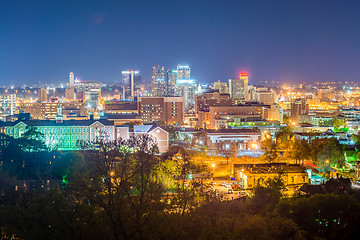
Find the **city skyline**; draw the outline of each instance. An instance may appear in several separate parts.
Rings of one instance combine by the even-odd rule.
[[[70,1],[52,2],[41,0],[37,1],[5,1],[0,11],[0,21],[8,24],[0,29],[0,40],[3,44],[0,48],[3,57],[0,61],[0,83],[14,85],[56,83],[66,80],[69,72],[76,72],[81,79],[89,79],[102,82],[118,82],[121,78],[121,71],[128,69],[139,69],[142,73],[145,82],[150,82],[152,65],[173,66],[180,64],[189,64],[193,70],[191,75],[200,82],[209,83],[220,80],[226,81],[241,72],[248,72],[252,83],[271,80],[290,83],[325,81],[359,81],[360,77],[356,62],[360,55],[360,50],[357,44],[360,36],[356,29],[360,19],[357,13],[359,3],[351,0],[346,4],[335,1],[304,1],[300,3],[293,1],[209,1],[183,2],[180,8],[177,3],[164,1],[115,2],[111,1],[91,2]]]

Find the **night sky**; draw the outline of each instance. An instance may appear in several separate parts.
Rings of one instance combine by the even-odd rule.
[[[109,82],[118,82],[121,77],[121,70],[132,68],[141,70],[144,80],[150,81],[152,65],[163,65],[167,68],[175,68],[177,64],[189,64],[192,69],[193,76],[200,82],[226,81],[241,71],[249,72],[249,84],[269,80],[297,83],[321,81],[360,81],[360,1],[301,0],[250,0],[182,1],[135,0],[127,1],[85,0],[81,1],[69,0],[0,0],[0,85],[40,84],[66,82],[71,70],[81,79]]]

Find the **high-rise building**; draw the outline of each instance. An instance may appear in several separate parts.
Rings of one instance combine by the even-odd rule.
[[[161,121],[167,124],[182,124],[183,120],[183,97],[140,97],[138,101],[139,107],[138,106],[139,111],[139,115],[141,116],[143,123],[149,123]]]
[[[230,95],[232,99],[243,100],[248,100],[248,77],[247,73],[240,73],[238,79],[229,79],[229,89]]]
[[[218,82],[214,82],[213,88],[216,90],[218,90],[220,94],[228,94],[229,92],[228,84],[224,82],[220,82],[220,79]]]
[[[46,88],[43,87],[39,89],[38,92],[38,102],[45,102],[47,101],[47,97],[48,91]]]
[[[177,79],[190,79],[191,77],[190,67],[187,65],[180,65],[180,63],[177,67]]]
[[[72,72],[70,72],[69,79],[69,86],[72,87],[74,86],[74,73]]]
[[[198,85],[195,79],[178,79],[176,80],[175,89],[175,96],[182,96],[183,98],[184,111],[187,112],[191,112],[191,110],[194,110],[195,102],[195,93],[196,93],[198,89]]]
[[[304,99],[298,99],[292,102],[291,103],[291,119],[294,121],[298,121],[301,115],[305,115],[309,113],[309,103]]]
[[[157,97],[162,97],[167,95],[167,80],[165,74],[165,70],[163,66],[162,67],[158,66],[156,67],[154,66],[152,70],[152,81],[151,85],[152,89],[152,96]]]
[[[9,115],[14,115],[16,110],[16,94],[3,94],[5,95],[0,95],[0,110],[4,112]]]
[[[122,97],[125,98],[129,98],[129,97],[133,98],[135,95],[135,91],[141,88],[141,75],[139,71],[135,71],[131,69],[132,70],[122,71],[122,84],[125,94],[126,95]]]
[[[170,96],[175,96],[175,87],[177,76],[177,70],[167,70],[167,95]]]

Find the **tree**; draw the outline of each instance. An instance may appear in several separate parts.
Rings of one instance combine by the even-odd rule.
[[[334,118],[333,122],[333,126],[335,130],[335,131],[339,131],[345,127],[345,125],[344,121],[343,121],[340,119],[338,119]]]
[[[74,195],[82,197],[78,201],[90,202],[104,211],[111,226],[111,230],[113,239],[126,239],[143,238],[143,229],[151,220],[156,215],[163,211],[165,205],[162,199],[163,194],[165,190],[162,184],[157,177],[157,171],[161,159],[157,156],[158,150],[156,142],[147,135],[137,135],[127,140],[112,141],[104,141],[100,139],[94,142],[88,143],[84,146],[87,150],[84,154],[85,161],[83,166],[79,166],[83,171],[69,177],[69,189],[73,189]]]
[[[269,211],[273,209],[283,195],[282,191],[285,189],[285,184],[282,178],[282,172],[279,172],[279,174],[273,178],[263,179],[258,182],[254,189],[254,196],[251,200],[251,206],[254,213],[259,213],[264,214]]]
[[[301,164],[302,164],[304,160],[310,158],[310,154],[311,150],[309,143],[305,140],[304,139],[298,140],[300,139],[294,139],[291,143],[291,145],[287,154],[290,158],[295,159],[297,165],[298,163]]]
[[[285,199],[280,201],[276,208],[275,213],[279,214],[282,217],[293,219],[297,223],[299,227],[307,232],[309,237],[313,238],[332,239],[356,239],[359,233],[358,222],[360,221],[360,217],[357,212],[360,211],[360,203],[350,196],[345,194],[341,195],[325,194],[322,195],[318,194],[309,198],[289,199]]]
[[[263,141],[262,140],[262,145],[265,149],[264,153],[262,157],[264,161],[271,164],[271,163],[275,162],[278,157],[278,151],[276,142],[275,142],[270,138],[268,138]]]
[[[220,148],[220,154],[222,154],[226,159],[226,164],[228,164],[231,157],[236,157],[236,151],[237,151],[236,147],[236,143],[232,142],[228,143],[223,143]]]

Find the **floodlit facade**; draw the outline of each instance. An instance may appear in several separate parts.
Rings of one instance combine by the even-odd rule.
[[[229,92],[232,99],[237,100],[248,100],[248,77],[247,73],[240,73],[238,79],[229,79]]]
[[[16,94],[2,94],[4,95],[0,95],[0,110],[8,114],[9,115],[14,115],[16,111]]]
[[[158,66],[156,67],[154,66],[152,70],[152,81],[151,85],[152,89],[152,96],[155,97],[162,97],[167,95],[167,82],[165,74],[165,70],[163,66],[162,67]]]
[[[124,99],[133,98],[135,95],[136,90],[138,90],[141,86],[141,75],[139,71],[136,71],[131,69],[131,70],[122,71],[122,83],[123,89],[125,96],[123,96]]]
[[[139,115],[140,115],[143,123],[150,123],[154,122],[161,121],[167,124],[176,124],[180,125],[183,121],[183,97],[140,97],[138,101],[139,107],[138,106],[139,111]]]
[[[176,79],[175,90],[175,95],[178,96],[182,96],[183,98],[183,107],[185,112],[189,112],[194,109],[195,103],[195,95],[198,89],[198,85],[195,79],[178,79],[177,81]]]
[[[21,137],[25,132],[27,126],[35,127],[43,135],[41,140],[43,140],[48,147],[55,148],[61,150],[77,150],[81,148],[80,145],[81,141],[92,141],[101,138],[105,140],[115,140],[115,128],[113,122],[106,120],[40,120],[31,120],[27,121],[5,122],[0,125],[0,132],[15,138]]]

